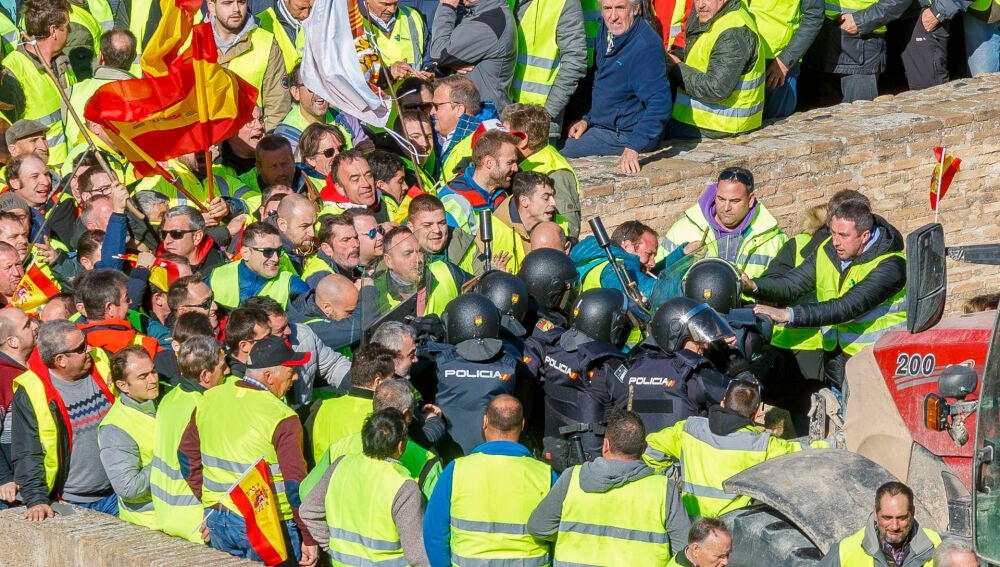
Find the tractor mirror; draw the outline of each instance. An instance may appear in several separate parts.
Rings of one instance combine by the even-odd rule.
[[[942,318],[946,296],[946,273],[943,229],[940,224],[932,223],[924,226],[908,235],[906,244],[907,264],[907,289],[906,294],[907,330],[911,333],[919,333],[932,327]]]

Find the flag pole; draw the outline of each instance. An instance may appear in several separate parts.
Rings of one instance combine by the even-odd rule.
[[[212,167],[211,156],[208,127],[207,123],[208,119],[206,82],[203,76],[204,70],[201,65],[194,64],[195,74],[195,94],[199,118],[204,140],[206,143],[205,153],[203,157],[206,166],[207,196],[210,203],[215,198],[214,181],[214,175]],[[191,42],[201,44],[201,37],[196,33]]]
[[[941,190],[944,167],[944,164],[946,152],[946,148],[942,145],[937,183],[937,189],[935,197],[934,218],[934,223],[938,223],[938,212],[940,207],[941,197]]]

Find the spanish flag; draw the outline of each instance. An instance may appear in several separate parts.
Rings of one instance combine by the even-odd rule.
[[[55,280],[47,267],[42,267],[35,259],[31,264],[18,285],[12,299],[12,305],[19,308],[28,314],[34,313],[54,295],[61,293],[61,288]]]
[[[280,519],[277,500],[274,494],[266,461],[262,456],[229,491],[230,498],[245,520],[248,539],[255,551],[267,565],[272,566],[279,564],[288,559],[288,550],[286,546],[282,523]]]
[[[934,147],[935,164],[930,186],[930,203],[932,211],[936,211],[939,200],[943,198],[955,175],[960,169],[961,160],[943,152],[945,148],[939,147]]]
[[[140,64],[145,76],[156,77],[167,76],[170,72],[170,65],[179,55],[193,28],[195,19],[202,4],[201,0],[160,0],[161,18],[154,32],[147,41],[147,45],[142,54]]]
[[[212,145],[235,134],[251,118],[258,94],[255,87],[218,65],[218,54],[210,23],[195,25],[191,33],[191,45],[183,54],[172,61],[170,75],[111,82],[99,88],[88,102],[84,114],[87,119],[100,124],[116,146],[135,166],[140,175],[163,175],[167,180],[171,178],[158,163],[188,153],[206,150]]]

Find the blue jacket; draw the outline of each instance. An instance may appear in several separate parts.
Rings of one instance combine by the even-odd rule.
[[[571,249],[570,257],[576,265],[578,274],[581,281],[591,269],[603,262],[607,262],[607,255],[598,245],[596,239],[592,236],[588,236]],[[657,279],[642,272],[638,257],[612,244],[610,248],[615,258],[623,262],[626,271],[632,280],[637,282],[639,289],[648,299],[652,294]],[[602,287],[625,291],[617,277],[613,267],[608,263],[604,268],[600,278]]]
[[[626,147],[640,152],[662,137],[665,124],[671,115],[672,105],[662,41],[641,17],[636,17],[632,27],[620,36],[612,38],[603,21],[598,33],[595,54],[596,69],[592,95],[591,111],[583,117],[589,126],[627,133]],[[613,39],[613,47],[608,54],[609,38]]]
[[[450,512],[454,467],[454,462],[447,465],[441,474],[427,505],[423,520],[423,532],[425,548],[431,567],[450,567],[452,564],[450,546]],[[473,449],[471,453],[525,457],[532,457],[531,452],[521,444],[509,441],[484,442]],[[559,477],[553,470],[552,477],[552,485]]]
[[[242,262],[240,262],[238,270],[240,306],[249,297],[258,296],[268,281],[253,271]],[[296,297],[301,294],[308,292],[310,288],[299,276],[293,275],[290,280],[289,289],[289,304]],[[206,282],[211,286],[211,274]]]

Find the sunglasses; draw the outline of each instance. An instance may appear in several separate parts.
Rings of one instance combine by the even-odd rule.
[[[339,148],[335,147],[336,148],[328,148],[324,150],[318,152],[314,155],[320,156],[321,155],[326,158],[332,158],[340,151],[344,151],[343,148]]]
[[[184,235],[196,232],[195,228],[186,230],[174,229],[176,230],[161,230],[161,239],[165,239],[169,236],[172,240],[177,240],[181,239]]]
[[[85,339],[78,347],[73,349],[58,353],[57,355],[84,354],[86,351],[88,345]]]
[[[202,303],[198,304],[190,304],[182,305],[182,307],[193,308],[197,308],[205,310],[211,310],[212,305],[214,302],[214,293]]]
[[[262,254],[264,258],[270,258],[280,254],[282,248],[265,248],[249,246],[245,247],[256,251]]]
[[[753,178],[745,172],[741,170],[733,168],[727,168],[720,173],[718,180],[720,181],[733,181],[738,182],[746,186],[748,191],[753,191]]]
[[[381,225],[378,226],[360,234],[366,235],[369,239],[374,239],[377,233],[379,235],[384,235],[385,231]]]

